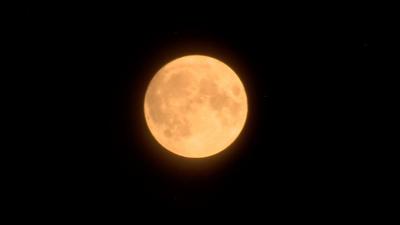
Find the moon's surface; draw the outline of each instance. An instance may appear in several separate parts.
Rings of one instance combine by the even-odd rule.
[[[244,126],[248,110],[246,93],[243,84],[234,71],[221,61],[211,57],[199,55],[189,55],[174,60],[165,65],[155,74],[148,87],[145,95],[144,108],[145,118],[150,131],[156,140],[166,149],[181,156],[192,158],[199,158],[211,156],[227,148],[239,135]]]

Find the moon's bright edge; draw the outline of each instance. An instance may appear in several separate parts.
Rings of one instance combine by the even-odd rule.
[[[246,93],[243,84],[234,71],[221,61],[211,57],[199,55],[191,55],[176,59],[165,65],[155,74],[148,87],[145,95],[144,108],[145,119],[152,135],[166,149],[181,156],[192,158],[200,158],[210,156],[220,152],[232,144],[239,135],[244,126],[248,110]]]

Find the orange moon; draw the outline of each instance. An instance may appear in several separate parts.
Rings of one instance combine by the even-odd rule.
[[[201,158],[211,156],[222,151],[234,142],[244,127],[247,116],[248,108],[247,97],[244,86],[238,76],[229,66],[214,58],[201,55],[189,55],[174,60],[165,65],[155,74],[146,91],[144,103],[144,111],[146,122],[151,133],[154,137],[163,147],[171,152],[184,157],[193,158]]]

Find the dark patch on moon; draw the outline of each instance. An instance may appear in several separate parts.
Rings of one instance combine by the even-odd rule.
[[[230,112],[235,116],[238,115],[241,110],[241,105],[237,102],[232,102],[229,107],[230,108]]]
[[[210,104],[211,108],[217,111],[220,111],[221,109],[229,104],[231,100],[232,99],[223,92],[221,93],[217,93],[212,96],[211,96],[210,100]]]
[[[168,138],[170,138],[172,135],[171,131],[169,129],[165,129],[164,131],[164,135]]]
[[[232,89],[232,93],[236,96],[238,96],[239,95],[241,91],[239,86],[235,85],[234,85]]]
[[[172,74],[170,78],[164,83],[160,84],[164,89],[164,93],[166,96],[170,96],[174,98],[181,98],[187,96],[190,92],[189,88],[191,82],[189,78],[187,78],[191,75],[187,71],[181,72],[183,71],[176,73]]]
[[[201,81],[200,79],[199,89],[199,93],[197,93],[201,96],[203,95],[210,96],[214,94],[218,91],[218,85],[217,87],[216,83],[209,79],[202,79]]]

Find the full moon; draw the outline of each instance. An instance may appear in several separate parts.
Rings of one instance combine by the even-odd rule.
[[[211,156],[222,151],[232,144],[239,135],[243,128],[246,120],[248,109],[245,89],[237,74],[228,66],[215,58],[201,55],[189,55],[174,60],[168,63],[157,72],[152,79],[145,94],[144,107],[145,120],[152,135],[163,147],[171,152],[184,157],[193,158],[201,158]]]

